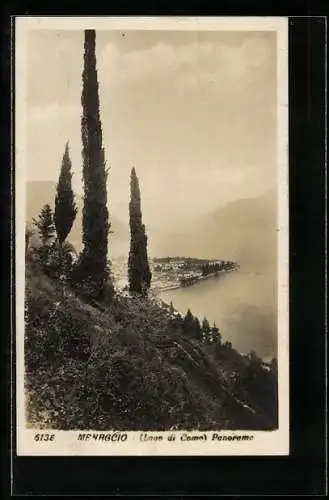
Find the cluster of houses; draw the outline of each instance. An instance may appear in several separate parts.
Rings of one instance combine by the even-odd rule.
[[[164,271],[169,270],[178,271],[183,269],[188,270],[200,270],[201,266],[206,264],[217,265],[222,265],[226,261],[218,260],[202,259],[187,257],[165,257],[163,258],[154,258],[153,261],[154,269],[157,271]]]
[[[187,257],[164,257],[150,259],[150,267],[152,274],[151,288],[155,290],[161,290],[190,285],[202,279],[209,275],[216,274],[221,271],[232,269],[238,266],[232,261],[200,259]],[[112,260],[112,273],[116,283],[120,289],[124,289],[128,285],[127,274],[127,259],[122,258]]]
[[[236,266],[235,262],[220,260],[214,260],[178,257],[166,257],[164,258],[155,258],[153,261],[153,279],[160,282],[170,282],[174,285],[179,286],[186,286],[205,278],[207,275],[216,274],[221,271],[235,268]]]
[[[183,259],[175,259],[169,260],[169,258],[165,258],[163,259],[154,259],[153,262],[153,269],[157,272],[175,271],[177,272],[182,269],[183,269],[187,262]]]

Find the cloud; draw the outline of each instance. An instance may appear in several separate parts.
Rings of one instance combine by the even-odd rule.
[[[143,81],[149,78],[170,76],[170,81],[182,86],[194,87],[217,82],[224,86],[239,85],[240,80],[259,68],[265,63],[268,55],[268,49],[264,40],[250,37],[239,46],[232,46],[217,42],[210,42],[192,43],[177,47],[161,42],[147,49],[126,53],[122,53],[115,44],[111,43],[105,46],[98,58],[98,66],[102,76],[102,81],[107,84],[112,85]]]
[[[80,122],[80,107],[73,105],[53,105],[34,106],[27,109],[27,145],[28,177],[31,179],[37,179],[57,181],[62,158],[66,142],[69,141],[70,145],[70,154],[73,166],[72,168],[74,175],[73,184],[80,192],[81,188],[81,155]]]
[[[27,89],[27,101],[29,105],[48,105],[54,103],[58,103],[62,105],[70,105],[79,95],[79,88],[81,84],[81,78],[83,58],[83,33],[78,32],[68,32],[65,30],[58,31],[48,30],[36,30],[29,32],[27,51],[28,58],[26,79]]]
[[[28,122],[32,123],[39,122],[50,122],[58,120],[66,120],[70,118],[75,117],[79,112],[76,105],[67,105],[49,104],[51,105],[36,106],[32,106],[27,109],[27,116]]]
[[[110,206],[126,217],[129,198],[129,173],[132,165],[136,166],[142,187],[143,207],[147,220],[155,222],[161,216],[163,221],[180,215],[209,211],[213,206],[263,189],[274,178],[269,174],[276,140],[272,133],[275,106],[270,99],[275,88],[268,76],[273,73],[264,69],[275,63],[266,39],[254,34],[246,34],[244,43],[238,45],[207,41],[176,46],[162,42],[142,49],[123,53],[114,42],[98,46],[97,61],[104,143],[106,158],[111,167],[109,179]],[[50,67],[40,57],[37,64],[32,64],[34,99],[28,101],[27,127],[29,177],[35,179],[43,178],[57,180],[65,143],[69,139],[74,175],[73,181],[76,192],[81,191],[81,102],[82,43],[78,43],[75,51],[66,51],[63,41],[60,59]],[[259,82],[250,80],[260,71]],[[264,97],[265,105],[259,105],[259,99]]]

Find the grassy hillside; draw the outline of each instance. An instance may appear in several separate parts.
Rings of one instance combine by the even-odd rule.
[[[29,259],[26,266],[26,316],[25,349],[27,416],[30,427],[66,429],[130,430],[203,429],[271,429],[276,428],[276,373],[263,368],[259,360],[242,356],[229,345],[219,343],[206,346],[195,340],[174,321],[164,305],[151,298],[145,299],[117,296],[111,304],[86,304],[67,288],[64,295],[60,285],[46,276],[35,261]]]

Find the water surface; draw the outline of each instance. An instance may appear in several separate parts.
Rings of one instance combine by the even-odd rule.
[[[221,275],[186,287],[161,292],[160,296],[166,303],[172,301],[176,309],[185,314],[188,308],[201,319],[206,316],[210,323],[215,321],[221,332],[224,340],[230,341],[237,350],[244,353],[255,352],[264,359],[270,359],[277,354],[276,342],[277,338],[276,330],[277,326],[276,313],[276,281],[274,277],[263,273],[250,273],[240,268],[239,270]]]

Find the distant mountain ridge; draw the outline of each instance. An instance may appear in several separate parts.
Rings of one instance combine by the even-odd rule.
[[[277,223],[276,216],[276,191],[273,189],[258,197],[233,201],[224,206],[219,208],[208,214],[202,215],[179,226],[173,220],[173,227],[172,231],[158,227],[147,227],[149,255],[160,257],[180,255],[193,256],[199,258],[232,260],[237,262],[245,268],[257,272],[267,271],[276,272]],[[27,185],[27,203],[26,212],[27,222],[31,222],[33,217],[37,217],[43,205],[49,203],[53,208],[57,183],[49,181],[29,181]],[[129,251],[129,224],[125,223],[110,213],[111,229],[112,233],[109,239],[109,255],[115,257],[120,255],[127,256]],[[78,214],[68,239],[79,252],[82,246],[81,237],[83,200],[81,196],[76,195]]]
[[[201,258],[233,260],[244,266],[255,271],[269,270],[274,271],[276,267],[277,222],[276,217],[276,191],[272,190],[260,196],[248,199],[236,200],[210,213],[199,217],[170,233],[164,235],[157,229],[150,230],[150,247],[153,254],[158,256],[175,255],[193,255]]]

